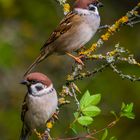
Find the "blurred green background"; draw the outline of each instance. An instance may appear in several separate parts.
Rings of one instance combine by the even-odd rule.
[[[0,140],[16,140],[19,136],[21,128],[20,114],[21,106],[26,91],[25,87],[22,87],[19,83],[26,69],[33,61],[38,54],[40,48],[63,17],[63,12],[62,7],[53,0],[31,0],[27,1],[19,0],[0,0],[0,72]],[[120,140],[126,140],[139,139],[140,135],[140,82],[132,82],[125,80],[123,80],[115,74],[109,69],[106,70],[92,78],[77,82],[82,92],[85,92],[87,88],[92,93],[102,93],[102,100],[100,106],[103,110],[101,116],[96,118],[92,128],[102,128],[114,119],[109,112],[111,110],[119,111],[120,106],[123,101],[127,103],[134,102],[134,111],[136,115],[136,119],[134,120],[123,119],[113,128],[109,131],[111,136],[115,135]],[[61,87],[65,82],[66,75],[70,73],[73,60],[67,56],[57,56],[53,55],[39,65],[35,70],[47,74],[53,81],[57,91],[61,91]],[[136,24],[134,28],[128,27],[124,27],[109,40],[98,52],[106,52],[113,49],[114,44],[119,42],[121,46],[125,47],[135,54],[138,61],[140,60],[140,24]],[[104,8],[100,9],[100,13],[102,21],[101,24],[111,24],[131,9],[137,4],[138,0],[101,0],[104,4]],[[68,129],[68,124],[72,121],[73,117],[74,105],[72,104],[61,108],[59,117],[60,119],[56,124],[52,131],[52,135],[56,137],[64,137],[74,135],[71,131],[64,133],[64,131]],[[140,68],[122,63],[119,68],[128,74],[134,74],[140,77]],[[102,32],[97,34],[91,42],[96,41]],[[93,68],[99,63],[93,63],[89,65]]]

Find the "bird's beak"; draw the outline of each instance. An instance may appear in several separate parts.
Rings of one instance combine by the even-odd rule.
[[[26,80],[23,80],[19,83],[21,84],[29,86],[30,84],[30,82]]]
[[[103,3],[99,2],[97,4],[98,9],[99,7],[103,7]]]

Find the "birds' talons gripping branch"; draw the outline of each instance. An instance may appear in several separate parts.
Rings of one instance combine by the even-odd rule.
[[[78,56],[77,57],[73,55],[70,53],[66,53],[67,55],[71,57],[78,63],[84,66],[84,64],[82,60],[80,59],[84,58],[84,55]]]

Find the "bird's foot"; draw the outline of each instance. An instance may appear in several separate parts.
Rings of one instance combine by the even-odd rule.
[[[80,59],[84,57],[81,56],[76,57],[75,58],[74,57],[75,61],[84,66],[84,64],[82,60]]]
[[[51,118],[47,121],[46,125],[47,129],[51,129],[52,128],[54,123],[55,123],[55,120],[58,120],[58,115],[59,111],[55,112]]]
[[[54,115],[52,117],[56,120],[60,119],[58,118],[58,114],[54,113]]]
[[[84,58],[84,55],[82,55],[77,57],[69,53],[66,53],[67,55],[71,57],[77,62],[82,65],[84,65],[83,61],[80,59]]]
[[[46,123],[46,127],[48,130],[48,131],[52,128],[54,123],[55,123],[55,120],[58,120],[58,115],[59,111],[56,111],[53,115]]]
[[[47,130],[43,133],[42,134],[40,133],[35,129],[33,131],[37,136],[40,140],[52,140],[52,139],[49,133],[49,129],[47,127]]]
[[[40,133],[35,129],[33,131],[36,135],[38,138],[42,140],[42,134]]]
[[[52,140],[52,139],[49,133],[48,128],[42,135],[42,140]]]

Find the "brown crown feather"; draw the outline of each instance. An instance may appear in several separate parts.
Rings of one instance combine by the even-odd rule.
[[[25,78],[25,80],[30,81],[34,80],[37,81],[41,82],[42,83],[47,86],[50,86],[52,83],[50,79],[45,75],[41,73],[37,72],[32,73],[28,74]]]
[[[75,5],[74,3],[74,8],[80,8],[87,9],[88,5],[92,3],[95,3],[96,4],[100,2],[97,0],[76,0]]]

